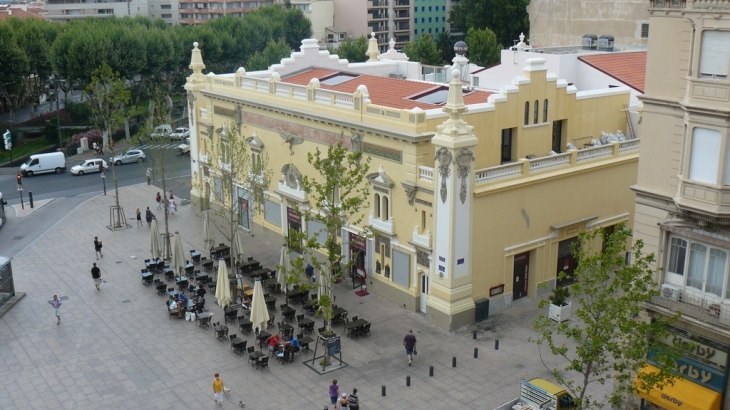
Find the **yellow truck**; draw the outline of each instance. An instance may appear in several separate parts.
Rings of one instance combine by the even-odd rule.
[[[520,381],[520,396],[494,409],[495,410],[564,410],[575,409],[574,401],[571,395],[563,388],[545,380],[540,378],[535,378],[528,381],[524,379]]]

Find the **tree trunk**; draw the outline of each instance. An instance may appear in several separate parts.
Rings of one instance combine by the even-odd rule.
[[[129,125],[129,118],[125,118],[124,120],[125,136],[127,141],[130,142],[131,142],[130,128]]]

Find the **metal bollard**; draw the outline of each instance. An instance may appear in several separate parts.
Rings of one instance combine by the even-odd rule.
[[[411,378],[412,377],[408,376],[406,378],[406,386],[409,387],[411,386]]]
[[[456,357],[452,357],[452,367],[457,367],[456,365],[456,361],[457,361]]]
[[[495,340],[495,350],[499,350],[499,340]]]
[[[475,331],[477,330],[473,331],[473,340],[476,340],[477,338],[477,331]]]
[[[33,208],[34,208],[33,198],[33,194],[32,191],[29,191],[29,201],[31,210]]]
[[[433,377],[434,372],[434,368],[433,366],[429,366],[429,376],[432,377]]]
[[[474,348],[474,358],[478,358],[478,348]]]
[[[383,385],[381,387],[381,393],[384,398],[386,395],[386,387],[387,386]]]

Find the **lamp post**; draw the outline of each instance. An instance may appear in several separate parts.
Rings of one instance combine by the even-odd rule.
[[[61,91],[60,85],[65,81],[56,77],[54,80],[55,86],[55,90],[53,94],[56,102],[57,125],[58,131],[58,140],[59,148],[62,148],[62,136],[61,132],[60,113],[60,89]]]

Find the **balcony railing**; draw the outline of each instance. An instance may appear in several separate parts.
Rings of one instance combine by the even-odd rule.
[[[431,183],[433,182],[433,168],[424,166],[419,166],[419,180],[424,181]]]
[[[672,312],[678,312],[685,316],[687,316],[708,324],[729,329],[730,329],[730,305],[713,301],[700,297],[689,295],[681,289],[675,298],[666,298],[662,296],[657,296],[652,299],[651,304],[660,306]]]

